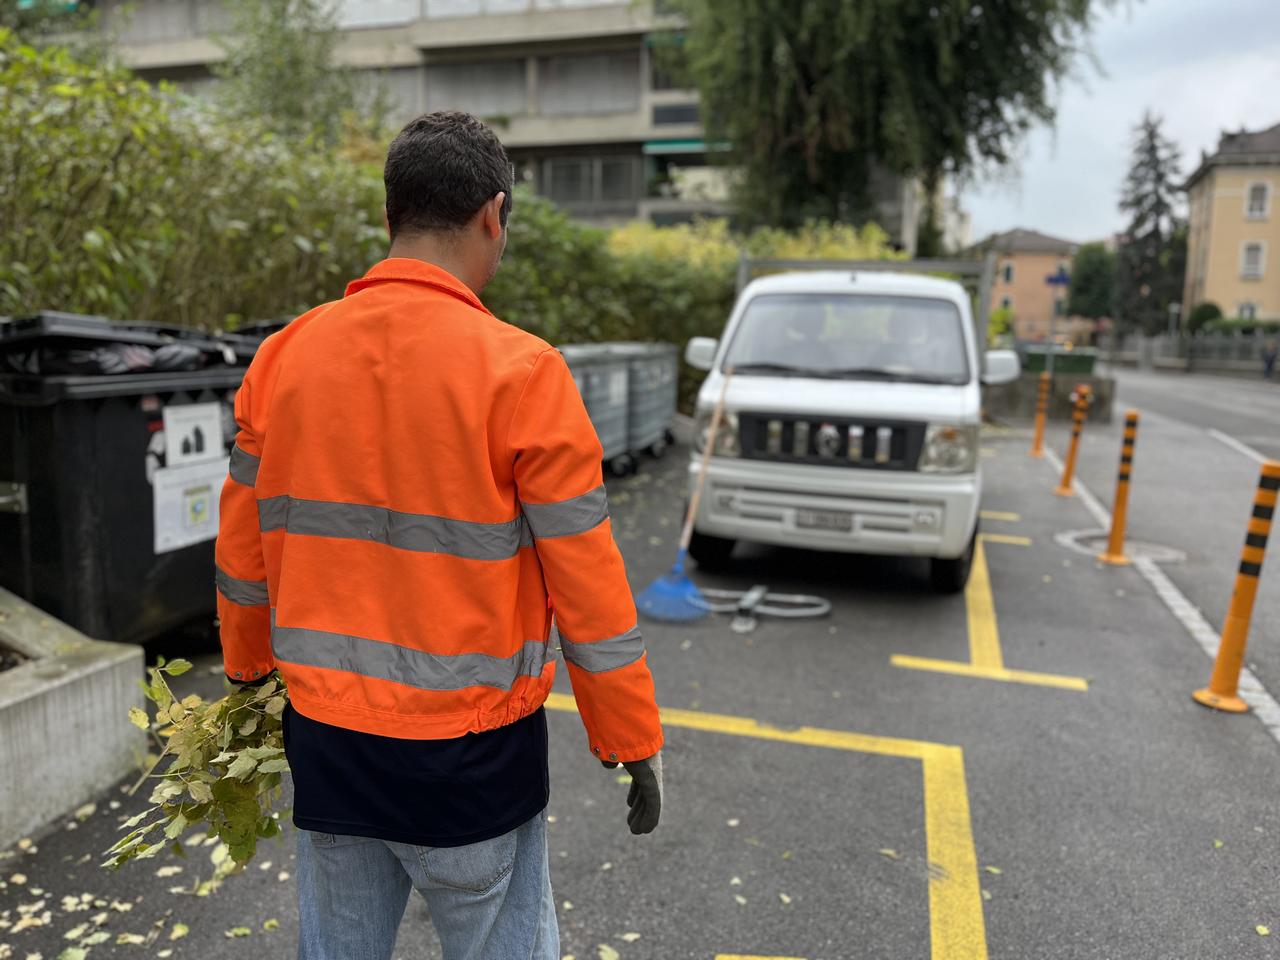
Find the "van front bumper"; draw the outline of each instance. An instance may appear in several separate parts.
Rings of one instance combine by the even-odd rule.
[[[943,475],[771,463],[755,460],[714,457],[709,464],[707,482],[695,521],[696,532],[717,537],[818,550],[869,554],[953,558],[963,555],[976,528],[981,486],[981,474]],[[701,464],[696,460],[689,465],[690,492],[696,483]],[[820,529],[812,524],[822,520],[835,520],[842,529]]]

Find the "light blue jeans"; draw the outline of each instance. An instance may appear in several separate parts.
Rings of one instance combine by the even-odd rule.
[[[559,960],[559,937],[550,882],[544,810],[519,828],[494,839],[460,847],[425,847],[358,837],[298,831],[298,878],[300,917],[299,960],[390,960],[411,888],[425,898],[446,960]]]

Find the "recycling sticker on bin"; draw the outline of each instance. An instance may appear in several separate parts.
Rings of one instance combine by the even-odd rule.
[[[222,484],[229,470],[223,437],[221,404],[209,403],[166,406],[163,411],[166,466],[155,471],[153,481],[154,550],[158,554],[216,538],[218,530],[218,505]]]

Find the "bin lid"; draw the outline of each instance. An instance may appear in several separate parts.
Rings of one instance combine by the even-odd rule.
[[[154,367],[161,370],[248,366],[262,340],[251,335],[210,333],[160,324],[114,323],[103,317],[47,311],[12,319],[0,326],[0,370],[26,375],[94,374],[107,376],[144,372]]]

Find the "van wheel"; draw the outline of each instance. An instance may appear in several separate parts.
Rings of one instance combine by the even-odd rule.
[[[971,572],[977,539],[976,529],[963,555],[957,558],[935,558],[931,560],[931,579],[934,590],[939,593],[950,594],[959,593],[965,589]]]
[[[701,568],[711,571],[723,568],[729,563],[736,541],[699,533],[695,530],[692,535],[689,547],[689,553]]]

